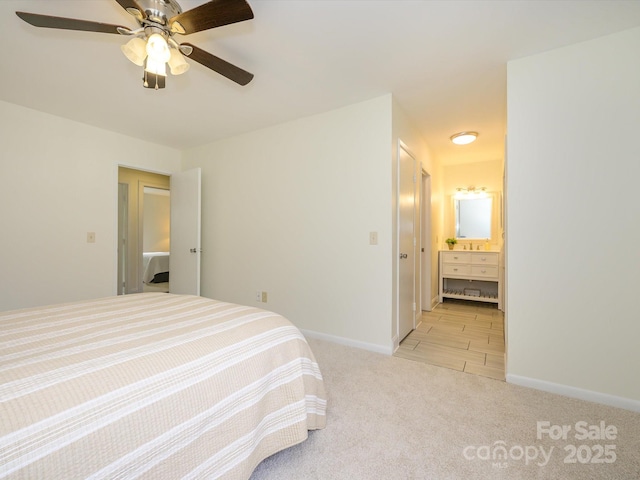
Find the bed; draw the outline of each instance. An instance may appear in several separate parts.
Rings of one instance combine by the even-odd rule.
[[[169,281],[169,266],[170,252],[143,252],[143,283],[148,284],[152,284],[165,283]]]
[[[0,313],[0,478],[114,479],[119,478],[148,478],[152,479],[201,478],[247,479],[262,460],[276,452],[306,440],[309,431],[325,427],[326,400],[321,372],[301,332],[282,316],[269,311],[193,296],[158,293],[142,293]]]

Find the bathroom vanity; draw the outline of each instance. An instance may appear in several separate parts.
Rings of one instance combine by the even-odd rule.
[[[492,303],[497,303],[500,310],[502,310],[502,274],[500,262],[500,251],[468,251],[460,250],[448,251],[439,251],[439,301],[442,302],[444,298],[451,298]]]

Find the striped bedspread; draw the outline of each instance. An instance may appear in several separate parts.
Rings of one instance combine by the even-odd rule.
[[[198,297],[156,293],[145,293],[0,313],[0,478],[39,479],[112,479],[139,478],[160,479],[249,478],[254,468],[267,456],[307,439],[308,430],[324,428],[326,402],[321,372],[301,332],[287,320],[273,312]]]

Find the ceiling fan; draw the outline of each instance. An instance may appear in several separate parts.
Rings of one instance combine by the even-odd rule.
[[[133,30],[127,27],[83,20],[16,11],[17,16],[29,24],[38,27],[117,34],[133,37],[121,49],[127,58],[137,65],[144,67],[143,76],[143,87],[158,89],[165,87],[167,63],[173,75],[183,74],[189,69],[189,64],[184,59],[183,55],[241,85],[247,85],[252,79],[254,75],[189,43],[178,43],[174,37],[175,34],[187,35],[205,30],[248,20],[255,17],[246,0],[212,0],[190,10],[183,12],[176,0],[115,0],[138,21],[139,28]]]

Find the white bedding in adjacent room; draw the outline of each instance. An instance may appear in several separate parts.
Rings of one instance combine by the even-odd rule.
[[[143,252],[143,282],[147,284],[152,282],[156,274],[169,272],[169,262],[170,256],[169,252]]]

